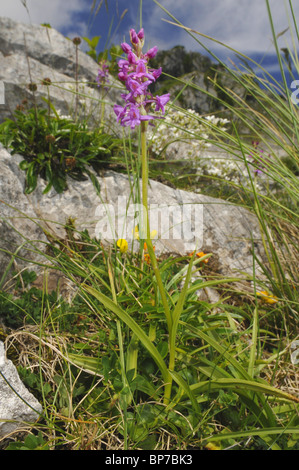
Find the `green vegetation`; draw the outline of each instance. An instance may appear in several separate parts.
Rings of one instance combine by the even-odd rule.
[[[172,449],[200,449],[215,442],[223,448],[231,446],[237,449],[297,448],[297,430],[296,397],[282,388],[283,382],[294,373],[289,356],[288,340],[282,319],[285,312],[280,302],[272,304],[234,291],[230,286],[230,280],[217,279],[200,257],[196,267],[205,277],[189,285],[177,330],[176,345],[176,371],[173,375],[174,381],[172,400],[168,406],[163,405],[163,372],[168,356],[167,328],[151,266],[138,255],[122,254],[116,249],[105,250],[86,233],[82,239],[68,247],[70,251],[53,248],[57,267],[78,285],[77,295],[70,305],[55,292],[28,287],[22,294],[20,283],[16,301],[7,297],[3,304],[5,313],[10,305],[6,324],[14,327],[10,334],[8,355],[17,362],[21,378],[43,405],[46,414],[34,427],[43,434],[44,443],[51,448],[63,449],[113,448],[148,449],[163,448],[161,438],[168,439]],[[187,257],[162,259],[159,265],[164,285],[168,289],[170,306],[177,304],[182,280],[190,263]],[[216,304],[198,300],[197,294],[207,286],[220,286],[223,281],[223,298]],[[25,324],[25,328],[15,329],[14,318]],[[22,359],[15,353],[23,350]],[[27,275],[27,281],[32,281],[32,276]],[[236,305],[238,296],[243,299]],[[101,444],[96,438],[101,435]]]
[[[32,108],[27,110],[23,107],[14,111],[14,119],[8,119],[0,125],[0,140],[6,148],[11,148],[12,154],[18,153],[26,158],[20,164],[20,168],[26,172],[26,193],[30,193],[36,189],[38,175],[48,182],[43,194],[45,194],[53,187],[59,194],[67,188],[67,176],[80,181],[88,175],[96,185],[96,181],[90,168],[97,171],[109,166],[113,153],[120,149],[122,141],[97,130],[90,130],[87,123],[60,117],[51,104],[51,115],[47,109]]]

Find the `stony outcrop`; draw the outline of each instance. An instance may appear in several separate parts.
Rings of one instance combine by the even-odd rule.
[[[4,343],[0,341],[0,438],[22,428],[27,423],[35,423],[42,411],[42,407],[38,401],[27,389],[22,382],[19,376],[16,368],[13,364],[12,361],[6,358]]]
[[[1,201],[0,216],[0,280],[10,262],[13,269],[17,267],[16,262],[10,253],[18,253],[21,257],[25,255],[28,259],[41,260],[41,257],[36,250],[42,249],[47,240],[43,232],[36,222],[36,214],[33,209],[24,192],[24,172],[18,168],[18,160],[12,157],[2,148],[0,148],[0,166],[1,170],[0,185],[0,197]],[[35,246],[31,245],[35,240]]]
[[[163,74],[155,85],[155,90],[161,90],[170,92],[172,97],[176,97],[176,103],[186,109],[190,108],[199,113],[209,113],[219,109],[219,104],[216,99],[217,94],[211,85],[207,80],[208,71],[212,68],[213,64],[209,58],[197,52],[189,52],[182,46],[176,46],[167,51],[163,50],[159,51],[152,63],[155,68],[162,67]],[[210,93],[204,93],[200,90],[204,90]],[[184,85],[190,83],[189,87]]]
[[[92,181],[69,181],[69,189],[58,195],[53,188],[48,194],[41,194],[47,184],[40,178],[36,190],[28,195],[24,195],[25,175],[17,166],[23,157],[16,155],[11,156],[3,147],[0,151],[0,164],[3,176],[0,187],[0,279],[3,274],[11,257],[9,253],[15,253],[22,243],[26,242],[15,258],[16,266],[25,267],[28,260],[40,260],[47,241],[46,233],[59,238],[65,237],[64,226],[69,217],[76,219],[76,226],[78,230],[88,229],[90,236],[101,238],[103,242],[111,243],[119,238],[132,239],[134,227],[138,222],[134,214],[142,209],[137,203],[137,194],[131,190],[132,183],[127,176],[110,171],[105,173],[102,177],[97,176],[101,189],[101,197],[97,196]],[[172,188],[156,181],[150,181],[149,200],[151,227],[159,232],[156,244],[157,253],[175,253],[183,255],[195,249],[212,253],[217,260],[220,274],[241,273],[252,274],[252,239],[257,252],[262,253],[258,221],[249,211],[224,201],[206,196]]]
[[[178,45],[167,51],[163,50],[159,50],[155,58],[156,65],[162,66],[163,70],[164,70],[170,75],[174,77],[179,77],[192,72],[199,71],[205,73],[211,68],[213,64],[210,58],[201,54],[198,52],[191,51],[191,52],[186,51],[185,47]],[[164,77],[164,80],[167,80],[167,77]]]
[[[1,61],[0,82],[4,82],[5,103],[0,105],[0,123],[7,117],[11,117],[13,111],[23,100],[27,100],[28,106],[36,104],[40,106],[47,107],[44,99],[50,99],[52,103],[61,114],[74,116],[76,109],[79,117],[89,117],[90,124],[100,123],[101,107],[99,100],[103,98],[96,84],[96,78],[98,74],[98,65],[90,56],[78,49],[78,54],[76,58],[76,45],[53,28],[37,25],[29,25],[16,22],[8,18],[0,18],[0,57]],[[115,123],[115,118],[110,122],[112,107],[118,99],[120,84],[110,77],[109,94],[105,94],[106,105],[105,110],[106,121],[111,125]],[[34,92],[28,88],[28,84],[36,84],[38,88]],[[50,86],[42,82],[46,78],[51,80]],[[75,91],[79,91],[79,98],[76,104]]]

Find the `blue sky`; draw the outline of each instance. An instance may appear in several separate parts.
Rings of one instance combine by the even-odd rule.
[[[197,51],[206,54],[203,48],[188,34],[182,29],[166,23],[165,19],[172,20],[154,0],[26,0],[30,18],[23,4],[25,0],[0,0],[0,15],[9,17],[18,21],[37,23],[46,22],[65,35],[72,37],[78,35],[92,37],[98,35],[102,36],[98,47],[104,49],[108,39],[116,44],[129,39],[128,31],[131,27],[139,29],[140,23],[140,5],[142,5],[142,25],[145,29],[146,39],[146,45],[150,47],[157,45],[159,49],[168,49],[179,44],[185,46],[187,50]],[[253,58],[259,60],[263,59],[268,71],[276,76],[277,65],[265,0],[160,0],[160,4],[164,7],[184,25],[195,30],[212,37]],[[288,15],[290,11],[287,0],[269,0],[275,28],[277,35],[289,27]],[[203,42],[218,56],[225,60],[233,55],[230,51],[204,38]],[[289,31],[279,38],[280,47],[292,47],[292,39]],[[293,4],[294,13],[299,25],[299,1],[295,0]],[[100,5],[97,15],[94,14]],[[201,40],[200,36],[195,36]]]

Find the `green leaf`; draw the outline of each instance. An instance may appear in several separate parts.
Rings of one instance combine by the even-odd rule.
[[[85,170],[85,171],[88,175],[91,180],[98,195],[100,196],[101,190],[99,182],[97,178],[93,173],[86,169]]]
[[[87,42],[87,44],[91,47],[89,48],[94,49],[96,48],[101,37],[102,36],[95,36],[91,39],[90,39],[87,37],[82,37],[83,40]]]
[[[252,334],[251,345],[249,361],[248,369],[248,373],[253,379],[254,375],[254,369],[256,357],[257,348],[257,344],[258,324],[258,310],[256,306],[253,313],[253,321]]]
[[[92,295],[101,302],[103,303],[103,305],[111,311],[131,329],[135,334],[139,340],[148,351],[156,363],[160,370],[162,374],[165,381],[169,379],[168,371],[166,365],[157,349],[153,344],[140,326],[136,323],[134,319],[130,316],[109,298],[97,290],[85,284],[82,284],[83,289]]]
[[[248,373],[236,359],[230,354],[227,351],[219,342],[212,337],[206,334],[198,328],[195,327],[187,323],[180,321],[180,324],[191,331],[196,335],[206,342],[206,343],[211,345],[214,349],[220,353],[222,357],[228,361],[234,368],[238,373],[240,377],[250,380],[250,376]]]
[[[157,348],[163,359],[167,356],[168,352],[168,342],[166,341],[160,341],[157,346]]]
[[[87,37],[82,37],[83,40],[87,42],[87,43],[91,48],[91,40]]]
[[[197,414],[199,411],[199,407],[192,389],[191,388],[187,383],[181,376],[181,375],[176,372],[170,370],[170,374],[176,382],[190,399],[191,402],[194,410]]]
[[[90,45],[92,49],[96,49],[97,46],[101,37],[102,36],[94,36],[91,40],[89,44]]]
[[[143,450],[154,450],[156,446],[157,442],[157,438],[155,434],[151,434],[144,440],[138,443],[138,447],[142,449]]]
[[[216,380],[212,380],[203,382],[196,384],[190,386],[191,391],[196,394],[201,393],[211,392],[224,389],[232,389],[236,394],[240,391],[245,391],[250,390],[256,392],[265,394],[275,396],[281,399],[294,402],[299,403],[299,398],[296,397],[286,392],[280,390],[270,385],[256,381],[242,379],[228,378],[219,378]]]
[[[186,298],[190,280],[191,279],[192,269],[194,259],[194,255],[189,264],[187,273],[183,288],[182,289],[175,307],[173,312],[172,313],[172,323],[171,340],[170,349],[175,348],[175,343],[176,335],[178,324],[184,305],[184,303]]]
[[[53,186],[57,193],[61,193],[65,190],[66,186],[66,182],[65,179],[59,176],[54,174],[53,177],[52,182]]]
[[[253,436],[258,436],[262,437],[270,435],[274,435],[279,434],[277,435],[290,434],[299,434],[299,427],[285,427],[287,428],[279,427],[272,427],[270,428],[258,429],[254,428],[249,430],[237,432],[221,433],[217,433],[217,435],[205,439],[209,441],[233,439],[243,438]]]
[[[31,162],[28,166],[26,174],[26,186],[25,193],[28,194],[32,193],[36,187],[37,183],[37,175],[35,172],[36,168],[35,167],[35,162]]]
[[[157,391],[150,381],[143,377],[144,376],[137,375],[131,384],[131,391],[138,390],[146,394],[150,397],[156,400],[160,399],[159,398]]]
[[[202,289],[208,287],[215,286],[228,283],[236,282],[240,282],[240,279],[236,278],[228,278],[224,279],[218,279],[209,281],[205,281],[194,285],[189,288],[188,290],[188,294],[192,293],[200,289]]]
[[[45,169],[46,175],[46,179],[48,182],[47,186],[46,187],[43,192],[43,194],[47,194],[49,192],[53,185],[52,178],[52,170],[50,161],[47,161],[45,164],[46,171]]]
[[[59,119],[59,115],[56,110],[55,106],[53,105],[52,101],[42,96],[43,97],[41,97],[44,102],[49,106],[55,115],[57,119]]]
[[[31,164],[25,160],[21,161],[19,164],[19,168],[22,170],[27,170],[29,165]]]
[[[101,362],[99,358],[81,355],[72,353],[68,353],[68,357],[71,363],[94,375],[103,375],[102,370],[102,366]]]

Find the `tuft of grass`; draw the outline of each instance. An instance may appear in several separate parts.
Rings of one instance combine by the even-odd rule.
[[[166,406],[163,399],[164,393],[163,362],[168,358],[168,333],[156,283],[149,264],[145,263],[141,254],[121,253],[117,247],[104,247],[85,232],[71,245],[66,241],[63,247],[51,246],[53,265],[77,285],[77,292],[70,304],[58,296],[46,291],[46,286],[38,293],[29,289],[29,295],[37,297],[40,310],[34,321],[27,308],[22,310],[24,315],[23,326],[7,332],[6,345],[18,368],[21,378],[43,405],[44,415],[31,429],[30,445],[45,446],[51,449],[85,450],[90,449],[150,449],[163,450],[186,449],[203,449],[217,439],[221,448],[296,448],[297,394],[294,366],[290,362],[290,341],[284,335],[284,327],[279,320],[282,313],[281,303],[271,304],[244,294],[241,303],[235,307],[229,300],[237,297],[227,286],[216,305],[198,300],[199,291],[209,285],[217,286],[218,281],[208,279],[208,264],[200,260],[194,268],[204,277],[189,284],[186,298],[178,324],[175,347],[176,353],[176,370],[172,374],[174,385],[170,403]],[[159,262],[163,282],[168,289],[170,304],[176,304],[188,266],[190,257],[177,258],[169,257]],[[26,446],[28,441],[19,441],[12,436],[11,448]],[[13,301],[12,305],[10,318],[21,313]],[[26,299],[27,292],[15,292],[15,296]]]

